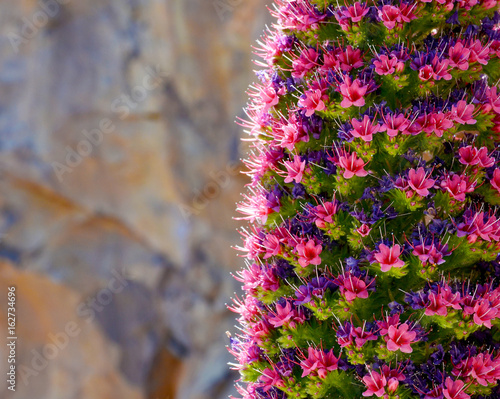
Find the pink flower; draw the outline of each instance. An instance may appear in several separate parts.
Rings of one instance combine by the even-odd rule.
[[[437,137],[442,137],[443,133],[447,130],[453,127],[453,122],[449,119],[448,115],[441,113],[431,113],[428,127],[424,130],[428,133],[434,132]]]
[[[352,302],[356,297],[363,298],[368,298],[367,284],[364,281],[350,273],[345,273],[347,274],[339,275],[334,281],[334,283],[339,286],[340,292],[345,298],[348,302]]]
[[[312,115],[317,111],[321,111],[326,108],[325,104],[323,100],[325,96],[322,94],[321,90],[318,89],[313,91],[305,91],[305,98],[301,98],[298,102],[298,105],[306,109],[305,115],[308,117]],[[325,97],[328,98],[328,96]]]
[[[394,28],[397,22],[401,22],[401,13],[399,8],[395,6],[388,5],[384,5],[378,12],[379,17],[382,21],[385,27],[390,30]]]
[[[433,58],[432,62],[433,74],[433,78],[436,80],[444,79],[445,80],[451,80],[452,76],[451,75],[448,71],[449,61],[448,59],[442,59],[441,61],[437,55]]]
[[[276,313],[271,316],[268,320],[270,324],[271,324],[276,328],[285,325],[290,324],[291,327],[294,327],[295,323],[293,321],[296,315],[294,311],[290,302],[286,301],[286,305],[284,306],[277,304],[276,307]]]
[[[369,115],[365,115],[362,121],[358,121],[357,119],[351,119],[351,123],[354,129],[350,130],[350,134],[354,137],[360,138],[366,142],[370,142],[372,139],[374,134],[380,131],[380,125],[378,124],[372,125]]]
[[[426,306],[425,315],[432,316],[436,314],[442,316],[447,316],[447,309],[446,302],[441,295],[431,292],[428,298],[429,302]]]
[[[270,257],[275,256],[281,253],[281,249],[280,242],[279,238],[272,234],[267,234],[267,235],[263,242],[263,245],[266,251],[266,254],[264,255],[264,259],[266,259]]]
[[[419,69],[419,73],[418,75],[419,79],[423,81],[427,81],[434,77],[434,71],[431,65],[425,65]]]
[[[338,163],[340,167],[344,168],[344,172],[343,174],[344,178],[349,179],[356,175],[356,176],[363,177],[369,173],[363,169],[366,164],[362,159],[357,157],[357,153],[355,152],[350,154],[346,153],[339,157],[339,161]]]
[[[311,48],[308,48],[303,50],[299,58],[295,59],[292,64],[293,67],[292,76],[296,78],[302,78],[312,69],[317,65],[317,61],[319,56],[315,49]]]
[[[322,247],[320,244],[316,245],[315,241],[311,239],[305,244],[302,242],[297,245],[296,248],[299,258],[298,263],[299,261],[300,266],[305,267],[310,264],[315,265],[320,265],[321,263],[320,253],[322,252]]]
[[[416,171],[410,168],[409,175],[409,179],[408,183],[411,188],[419,195],[424,197],[430,194],[428,189],[434,186],[435,180],[428,178],[426,173],[423,167],[421,167]]]
[[[313,211],[315,216],[315,223],[318,228],[325,228],[326,223],[333,223],[333,216],[336,214],[338,205],[336,201],[331,202],[326,202],[319,205],[315,207]]]
[[[341,51],[340,49],[333,49],[335,50],[328,51],[324,53],[323,60],[323,64],[321,67],[321,71],[328,73],[330,70],[339,68],[340,66],[339,60],[338,58]]]
[[[446,388],[443,389],[443,394],[446,399],[470,399],[470,396],[464,392],[464,382],[460,380],[453,381],[450,377],[447,377],[445,383]]]
[[[302,377],[312,374],[324,379],[327,375],[329,371],[337,370],[338,366],[338,358],[334,354],[333,349],[327,352],[320,350],[315,349],[312,347],[308,347],[308,358],[302,361],[300,365],[303,370]]]
[[[479,384],[483,386],[488,386],[488,382],[494,383],[497,378],[490,378],[489,374],[495,370],[495,363],[491,361],[491,355],[489,354],[481,353],[474,357],[472,361],[472,365],[471,376],[476,379]]]
[[[295,148],[295,144],[299,142],[301,138],[299,127],[294,123],[289,123],[282,126],[281,129],[276,129],[277,133],[275,134],[275,138],[279,143],[280,147],[286,148],[291,151]],[[309,138],[308,134],[306,137]]]
[[[412,4],[410,3],[401,2],[400,5],[401,20],[404,22],[409,22],[412,20],[416,19],[417,17],[413,12],[417,7],[417,3]]]
[[[473,62],[477,62],[480,64],[484,65],[488,64],[489,58],[489,46],[487,45],[483,46],[483,45],[479,39],[476,39],[470,47],[469,45],[470,53],[470,61]]]
[[[385,376],[381,373],[374,371],[370,371],[370,374],[363,377],[363,381],[367,388],[368,389],[361,394],[366,397],[375,395],[378,397],[382,397],[385,393],[385,388],[387,384],[387,380]]]
[[[469,145],[470,146],[460,148],[459,153],[460,157],[459,162],[465,165],[477,165],[479,162],[478,152],[477,148],[474,147]]]
[[[493,216],[489,216],[485,222],[485,215],[483,211],[476,216],[474,221],[475,233],[480,236],[484,240],[490,242],[492,239],[498,241],[500,238],[499,232],[500,228],[500,221]]]
[[[497,86],[495,86],[490,88],[486,91],[489,101],[490,105],[497,114],[500,114],[500,91],[497,95]]]
[[[344,52],[343,50],[339,55],[338,58],[340,65],[341,70],[345,72],[349,72],[353,69],[362,67],[364,65],[362,53],[359,49],[354,50],[349,44]]]
[[[384,244],[379,244],[379,251],[374,254],[376,261],[380,264],[382,272],[387,272],[393,267],[397,268],[401,268],[405,264],[403,260],[399,259],[401,252],[401,247],[397,244],[390,248]]]
[[[284,181],[285,183],[289,183],[293,181],[300,183],[302,179],[306,161],[301,161],[300,156],[295,155],[293,161],[284,161],[284,164],[287,170],[287,176]]]
[[[362,224],[356,231],[363,237],[364,237],[368,236],[371,230],[371,228],[366,224]]]
[[[277,291],[280,287],[279,281],[273,269],[271,268],[265,268],[262,273],[260,284],[261,288],[265,291],[273,291],[273,292]]]
[[[495,158],[491,157],[488,156],[488,149],[485,147],[481,147],[478,151],[479,166],[484,168],[488,168],[494,165],[496,161],[495,162]]]
[[[262,387],[265,393],[274,387],[285,387],[284,381],[282,379],[278,371],[273,368],[267,368],[262,371],[260,378],[259,377],[260,382],[258,386]]]
[[[264,224],[267,220],[268,215],[274,212],[271,208],[268,207],[268,202],[266,197],[263,192],[251,190],[252,195],[244,194],[245,201],[239,203],[236,210],[244,215],[236,220],[247,220],[254,221],[258,218]]]
[[[465,48],[461,42],[457,42],[454,46],[450,47],[448,51],[449,59],[449,65],[454,68],[457,68],[463,71],[467,70],[469,67],[468,58],[469,60],[470,50]]]
[[[347,7],[347,9],[343,11],[343,15],[348,18],[350,18],[352,22],[356,23],[358,22],[368,13],[369,9],[364,3],[356,2],[352,5]]]
[[[276,91],[273,87],[269,86],[267,87],[262,87],[260,90],[260,94],[261,100],[264,105],[264,109],[263,107],[264,112],[268,112],[266,111],[273,106],[278,104],[279,100],[279,98]]]
[[[404,353],[412,353],[411,343],[415,342],[416,335],[416,331],[408,331],[410,326],[406,323],[402,323],[398,328],[393,325],[389,326],[388,330],[387,341],[387,347],[389,351],[395,351],[400,350]]]
[[[473,117],[474,109],[474,104],[467,105],[466,101],[462,100],[457,102],[457,104],[452,106],[452,118],[454,121],[464,125],[467,124],[474,124],[477,122]]]
[[[410,124],[407,118],[402,114],[394,115],[396,114],[386,114],[382,115],[384,122],[380,128],[380,132],[387,131],[388,136],[394,137],[400,132],[405,132],[407,128],[408,128]]]
[[[495,169],[492,179],[491,178],[490,183],[500,194],[500,169]]]
[[[352,335],[355,339],[356,347],[360,348],[368,341],[373,341],[377,340],[377,336],[371,331],[366,329],[365,330],[366,324],[364,324],[363,327],[357,327],[352,330]]]
[[[465,195],[467,192],[467,180],[460,175],[454,174],[451,178],[449,176],[441,182],[441,187],[448,192],[450,196],[458,201],[465,201]]]
[[[484,299],[476,303],[474,307],[474,314],[473,319],[475,324],[480,326],[484,325],[486,327],[490,329],[492,326],[490,321],[497,316],[498,310],[495,308],[491,307],[490,300]]]
[[[373,63],[375,67],[375,72],[380,75],[387,75],[392,74],[395,72],[397,64],[398,64],[398,58],[393,55],[392,54],[390,59],[387,55],[379,55],[377,61],[376,59]]]
[[[426,245],[422,243],[423,244],[416,245],[412,248],[414,249],[412,253],[413,255],[418,256],[419,260],[425,265],[428,262],[430,255],[431,250],[434,248],[434,244],[430,245]]]
[[[383,320],[378,320],[376,325],[380,328],[379,333],[382,337],[388,334],[388,328],[393,325],[396,326],[399,324],[399,314],[395,314],[391,316],[383,316]]]
[[[363,96],[367,93],[368,86],[362,86],[361,82],[357,78],[351,84],[351,79],[347,76],[344,81],[340,86],[340,90],[342,95],[343,95],[343,99],[340,105],[344,108],[348,108],[352,105],[359,107],[365,106],[365,100]]]

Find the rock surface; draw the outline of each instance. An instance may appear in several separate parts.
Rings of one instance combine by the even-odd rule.
[[[18,323],[24,344],[17,361],[29,367],[33,350],[40,350],[70,320],[81,324],[82,331],[61,354],[15,393],[15,398],[73,398],[77,399],[140,398],[218,399],[230,395],[233,376],[228,370],[225,331],[232,328],[234,318],[224,305],[238,285],[227,276],[242,265],[231,246],[239,243],[233,209],[246,180],[239,175],[239,138],[242,132],[234,122],[246,101],[245,89],[252,80],[251,46],[269,18],[264,1],[194,0],[39,0],[7,1],[0,3],[0,257],[11,263],[0,263],[0,294],[3,298],[7,285],[18,284],[22,316]]]

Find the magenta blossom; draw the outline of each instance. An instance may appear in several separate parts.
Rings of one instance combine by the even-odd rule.
[[[450,120],[448,115],[441,113],[434,113],[429,116],[429,125],[423,130],[429,133],[434,132],[437,137],[442,137],[444,132],[449,129],[453,128],[453,122]]]
[[[320,255],[322,251],[322,247],[321,244],[316,244],[314,240],[308,240],[306,244],[302,242],[296,246],[296,250],[299,257],[298,263],[299,261],[300,266],[305,267],[310,264],[315,265],[321,265],[321,260]]]
[[[328,372],[338,369],[338,362],[339,358],[335,357],[334,353],[332,349],[326,352],[322,350],[316,349],[312,347],[308,347],[308,356],[306,360],[301,361],[300,366],[302,368],[303,372],[301,377],[304,377],[310,374],[315,375],[323,379],[327,376]]]
[[[284,164],[287,170],[287,176],[283,182],[288,183],[294,181],[299,184],[302,180],[303,174],[305,169],[305,165],[306,161],[302,161],[300,156],[295,155],[293,161],[284,161]]]
[[[264,87],[260,88],[260,94],[261,100],[264,106],[263,109],[265,113],[268,110],[273,106],[278,104],[279,100],[278,94],[274,88],[270,86],[266,87]]]
[[[343,174],[344,178],[349,179],[355,176],[364,177],[369,173],[363,168],[368,164],[364,162],[363,159],[357,157],[357,152],[350,153],[352,154],[345,153],[339,157],[339,161],[338,163],[340,167],[344,168],[344,172]]]
[[[285,325],[289,325],[292,327],[296,324],[293,322],[296,315],[294,311],[290,302],[286,300],[286,304],[287,305],[283,306],[279,304],[276,305],[276,311],[274,315],[273,313],[271,318],[270,316],[268,320],[271,325],[272,325],[276,328]]]
[[[357,348],[361,348],[367,341],[375,341],[379,338],[374,334],[375,333],[366,328],[366,322],[365,324],[364,322],[363,327],[357,327],[352,329],[352,335],[355,339],[355,341]]]
[[[485,147],[481,147],[478,151],[478,157],[479,161],[478,163],[480,167],[484,168],[488,168],[493,166],[496,162],[495,158],[493,157],[488,156],[488,149]]]
[[[305,115],[309,117],[315,113],[315,111],[322,111],[326,109],[325,105],[324,100],[328,99],[328,96],[322,94],[321,90],[317,89],[313,91],[305,91],[305,98],[301,98],[298,102],[298,105],[306,109]]]
[[[388,136],[393,137],[397,136],[398,132],[406,132],[406,131],[410,124],[409,120],[401,113],[397,115],[391,113],[382,115],[384,121],[379,131],[387,131]]]
[[[317,65],[317,61],[319,56],[315,49],[311,48],[308,48],[303,50],[299,58],[295,59],[292,64],[293,67],[292,76],[296,78],[302,78],[312,69]]]
[[[470,63],[477,62],[480,64],[485,65],[487,64],[490,57],[489,54],[489,46],[487,45],[483,45],[479,39],[477,39],[469,46],[470,52]]]
[[[375,67],[375,72],[380,75],[389,75],[394,73],[398,64],[398,59],[394,55],[388,56],[383,54],[378,56],[378,57],[373,63]]]
[[[445,387],[443,390],[443,394],[446,399],[470,399],[470,396],[465,392],[464,381],[460,380],[453,381],[450,377],[447,377],[445,383]]]
[[[315,223],[318,228],[325,228],[326,223],[333,223],[333,216],[337,213],[338,204],[335,200],[331,202],[325,202],[320,205],[316,206],[313,210],[315,217]]]
[[[460,148],[459,153],[460,157],[459,162],[465,165],[477,165],[479,162],[478,152],[477,148],[474,147],[470,145],[469,146]]]
[[[374,257],[381,267],[381,271],[385,272],[389,271],[392,267],[399,268],[404,266],[405,262],[398,257],[401,255],[401,247],[397,244],[390,248],[384,244],[379,244],[379,250],[374,255]]]
[[[352,273],[345,273],[338,276],[333,282],[339,287],[341,293],[345,298],[347,302],[352,302],[356,298],[368,298],[368,293],[367,289],[368,287],[365,281],[357,277],[352,275]]]
[[[366,4],[358,2],[355,2],[353,5],[347,6],[345,10],[342,12],[345,17],[351,19],[352,22],[356,23],[361,21],[364,16],[368,13],[369,9],[366,5]]]
[[[457,42],[455,45],[450,47],[448,51],[449,59],[449,65],[454,68],[456,68],[463,71],[469,69],[469,64],[468,62],[470,54],[470,50],[464,47],[461,42]]]
[[[429,195],[429,191],[428,189],[434,186],[435,180],[429,178],[423,167],[420,167],[416,172],[413,168],[409,170],[409,177],[408,184],[419,196],[425,197]]]
[[[345,51],[340,52],[338,59],[340,63],[340,67],[343,72],[349,72],[353,69],[359,68],[364,65],[363,58],[361,50],[357,49],[353,49],[352,46],[348,45]]]
[[[389,5],[384,5],[378,12],[379,17],[382,21],[385,27],[390,30],[394,28],[397,22],[401,22],[401,12],[399,8],[395,6]]]
[[[441,187],[448,192],[450,196],[458,201],[465,201],[465,197],[466,193],[471,192],[474,190],[473,186],[471,191],[471,189],[468,184],[468,178],[460,175],[454,174],[450,179],[450,175],[444,179],[441,183]]]
[[[463,125],[468,124],[475,124],[477,121],[473,118],[473,114],[475,109],[474,104],[467,104],[467,101],[461,100],[457,102],[457,104],[452,106],[452,110],[451,112],[453,120]]]
[[[368,142],[372,141],[373,135],[381,130],[380,124],[372,124],[369,116],[365,115],[362,121],[358,121],[357,119],[351,119],[351,123],[354,128],[349,133],[354,137],[361,138],[363,141]]]
[[[385,376],[381,373],[374,371],[370,371],[369,375],[363,376],[363,382],[368,389],[361,394],[366,397],[375,395],[378,397],[382,397],[385,393],[385,388],[387,385],[387,380]]]
[[[363,86],[361,82],[357,78],[351,84],[351,79],[347,76],[344,81],[340,86],[340,90],[343,97],[343,99],[340,105],[344,108],[347,108],[353,105],[360,107],[365,106],[365,101],[364,96],[367,92],[368,86]]]
[[[491,180],[490,181],[491,186],[497,190],[500,194],[500,169],[495,169],[493,173],[493,176]]]
[[[276,387],[284,387],[285,385],[278,371],[273,368],[267,368],[262,371],[262,373],[259,379],[260,383],[257,385],[263,388],[264,392],[268,391],[275,386]]]
[[[367,224],[363,224],[358,228],[355,230],[363,237],[364,237],[368,236],[371,230],[371,229]]]
[[[388,333],[386,338],[387,342],[387,347],[389,351],[395,351],[400,350],[404,353],[412,353],[411,343],[415,342],[416,335],[416,331],[409,330],[409,326],[406,322],[397,327],[393,325],[389,326]]]

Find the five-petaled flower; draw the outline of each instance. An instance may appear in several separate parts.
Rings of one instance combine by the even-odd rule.
[[[367,92],[368,86],[363,86],[359,79],[355,79],[351,84],[351,79],[347,76],[342,84],[340,84],[340,89],[343,99],[340,104],[342,108],[347,108],[353,105],[360,107],[365,106],[365,100],[364,96]]]
[[[322,248],[321,244],[316,244],[314,240],[311,239],[306,242],[308,243],[301,242],[296,246],[296,250],[299,257],[298,262],[300,266],[305,267],[310,264],[315,265],[321,265],[321,260],[320,255],[322,251]]]
[[[386,337],[387,343],[387,349],[390,351],[395,351],[399,350],[404,353],[412,353],[413,350],[411,346],[411,343],[415,342],[416,336],[416,332],[409,329],[409,325],[407,323],[403,323],[397,327],[393,325],[389,326],[388,333]]]
[[[308,347],[308,357],[302,361],[301,360],[300,367],[302,368],[303,372],[301,377],[304,377],[310,374],[312,375],[316,375],[320,378],[324,379],[328,374],[328,372],[338,369],[338,363],[339,359],[334,355],[333,348],[329,351],[324,351],[320,349],[316,349],[312,347]]]
[[[409,177],[408,184],[419,196],[425,197],[429,195],[429,191],[428,189],[434,186],[435,180],[429,178],[423,167],[418,168],[418,170],[409,169]]]
[[[398,257],[401,255],[401,247],[397,244],[391,247],[389,247],[384,244],[380,244],[378,252],[375,252],[374,257],[376,261],[380,264],[382,272],[388,272],[392,267],[399,268],[404,266],[405,262]]]
[[[338,165],[344,169],[344,173],[343,174],[344,178],[349,179],[354,176],[365,177],[368,173],[364,168],[367,163],[363,161],[364,160],[358,157],[356,152],[350,153],[342,152],[339,158]]]
[[[295,155],[293,161],[284,161],[284,164],[287,170],[287,175],[284,181],[285,183],[289,183],[293,181],[300,183],[302,179],[305,168],[306,161],[304,159],[302,162],[300,156]]]

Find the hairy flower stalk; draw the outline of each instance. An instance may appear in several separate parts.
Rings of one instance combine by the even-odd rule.
[[[497,0],[423,0],[364,2],[321,0],[276,0],[272,12],[276,21],[259,43],[258,81],[251,90],[246,122],[251,150],[245,162],[251,182],[238,209],[249,225],[242,230],[242,250],[248,265],[235,276],[244,289],[244,298],[236,299],[230,308],[239,314],[240,332],[232,337],[230,349],[241,377],[236,386],[242,399],[327,398],[400,398],[441,399],[500,398],[500,210],[500,88],[500,17]]]

